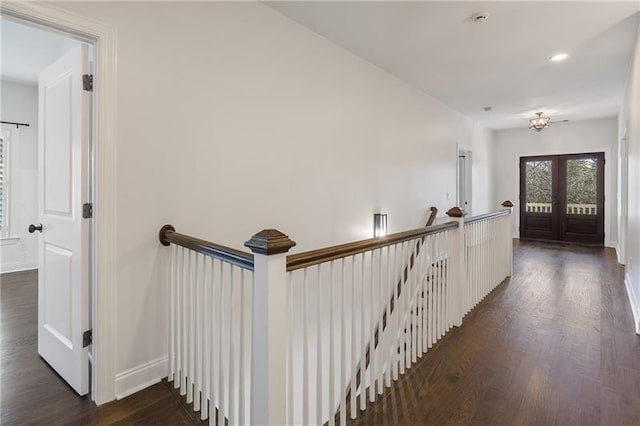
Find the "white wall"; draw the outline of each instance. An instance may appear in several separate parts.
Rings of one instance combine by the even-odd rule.
[[[37,86],[17,83],[3,80],[0,84],[0,115],[4,121],[11,121],[31,124],[30,127],[21,127],[17,130],[14,126],[2,125],[3,129],[10,132],[10,172],[9,205],[10,234],[8,238],[0,240],[0,273],[37,268],[37,236],[32,235],[27,232],[28,224],[37,222],[37,135],[38,93]]]
[[[133,387],[131,377],[144,376],[145,362],[160,366],[167,353],[167,314],[163,275],[169,250],[159,246],[156,232],[165,223],[173,223],[178,231],[239,248],[255,232],[274,226],[298,242],[297,251],[371,237],[373,212],[388,212],[391,233],[423,225],[432,204],[444,212],[455,203],[457,145],[474,147],[477,139],[492,136],[450,108],[259,3],[57,3],[55,4],[118,27],[118,181],[117,230],[118,248],[117,327],[117,371],[122,373],[116,391],[123,396]],[[477,205],[482,205],[480,185],[474,186]]]
[[[623,256],[626,269],[626,281],[627,289],[634,314],[636,326],[636,330],[640,335],[640,269],[638,265],[640,258],[640,32],[634,54],[624,103],[621,111],[620,128],[621,132],[620,138],[623,143],[626,139],[628,150],[626,175],[621,173],[621,184],[623,201],[622,205],[627,204],[627,220],[622,222],[621,230],[625,231]],[[625,159],[621,158],[623,164]]]
[[[479,125],[475,125],[473,132],[473,136],[469,145],[464,148],[472,151],[472,215],[477,215],[497,210],[501,208],[500,203],[505,200],[495,203],[494,188],[492,181],[493,155],[492,146],[494,138],[494,132]]]
[[[515,204],[514,211],[519,212],[519,158],[523,156],[577,153],[605,152],[605,246],[615,247],[617,243],[617,162],[618,121],[616,117],[554,124],[540,133],[529,130],[525,125],[521,128],[495,131],[493,146],[493,177],[494,193],[493,203],[498,204],[507,199],[511,200]],[[519,213],[514,216],[514,235],[519,236]]]

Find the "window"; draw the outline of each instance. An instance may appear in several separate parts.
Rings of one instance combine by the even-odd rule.
[[[0,138],[0,237],[9,237],[8,197],[9,193],[8,189],[9,187],[8,177],[9,169],[8,158],[9,160],[8,151],[8,140],[4,135],[5,131]]]

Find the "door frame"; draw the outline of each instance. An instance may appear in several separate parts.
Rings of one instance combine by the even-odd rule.
[[[515,177],[513,189],[514,199],[514,211],[520,211],[520,157],[539,156],[547,156],[571,154],[580,154],[594,152],[603,152],[605,160],[604,169],[604,176],[605,180],[604,189],[604,206],[605,212],[604,231],[605,235],[604,242],[605,247],[615,248],[616,241],[610,241],[611,233],[611,221],[616,194],[609,191],[609,183],[616,180],[612,173],[612,161],[617,161],[611,157],[611,148],[607,147],[589,147],[591,146],[578,149],[571,149],[560,152],[556,150],[525,150],[515,153],[512,163]],[[513,238],[519,239],[520,233],[520,214],[515,214],[514,220]]]
[[[472,215],[473,209],[472,200],[473,196],[472,167],[472,151],[468,149],[458,149],[457,154],[457,189],[456,187],[457,195],[457,205],[465,211],[468,215]],[[462,200],[462,195],[460,189],[463,185],[465,190],[464,192],[465,200]],[[464,169],[461,168],[460,163],[460,158],[464,158]],[[464,181],[460,180],[464,177]]]
[[[117,199],[116,194],[117,182],[116,163],[117,71],[116,66],[117,32],[115,28],[104,23],[48,5],[18,2],[3,2],[0,8],[1,13],[51,31],[63,33],[94,44],[94,71],[95,75],[93,99],[92,132],[94,169],[93,174],[93,200],[94,204],[93,237],[91,244],[91,254],[92,275],[90,284],[92,288],[92,357],[91,398],[99,405],[115,399],[115,378],[116,332],[115,325],[116,301],[115,294],[117,264],[115,231],[117,225],[116,216]]]

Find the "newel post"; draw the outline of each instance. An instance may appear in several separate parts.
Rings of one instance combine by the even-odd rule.
[[[451,261],[451,271],[454,285],[453,285],[452,322],[453,326],[461,326],[464,314],[466,290],[465,252],[464,237],[464,212],[458,207],[454,207],[445,213],[454,221],[458,222],[459,226],[453,234],[450,257]]]
[[[513,239],[514,219],[513,215],[514,205],[510,200],[507,200],[502,203],[502,206],[510,210],[509,219],[509,227],[507,235],[507,240],[509,257],[508,262],[509,260],[509,276],[512,276],[513,270]]]
[[[252,313],[251,383],[251,424],[259,425],[286,424],[286,379],[287,341],[289,330],[287,311],[287,289],[286,254],[296,243],[286,235],[274,229],[267,229],[256,234],[244,244],[254,253],[254,267]]]

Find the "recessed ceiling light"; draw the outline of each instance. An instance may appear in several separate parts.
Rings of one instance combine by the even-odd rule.
[[[558,62],[563,61],[567,59],[569,55],[566,53],[560,53],[553,56],[552,56],[550,60],[554,62]]]

